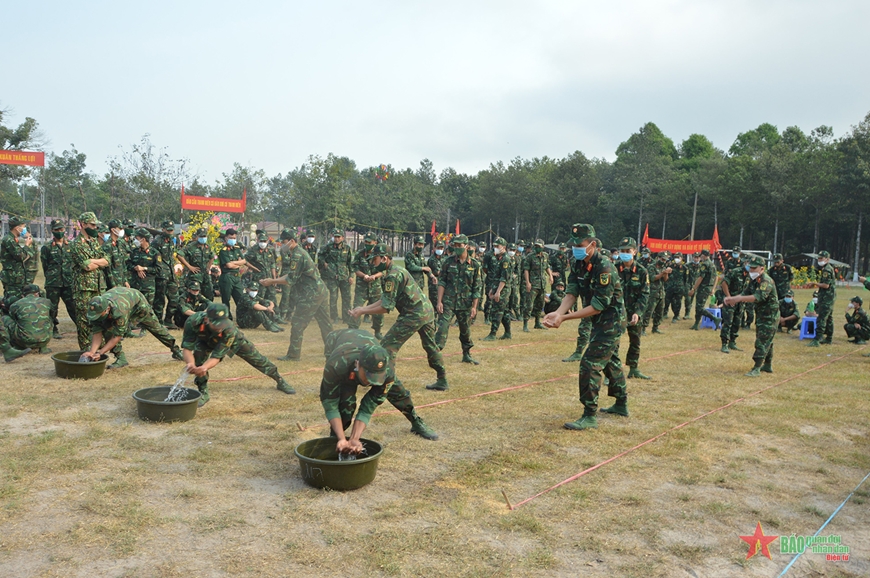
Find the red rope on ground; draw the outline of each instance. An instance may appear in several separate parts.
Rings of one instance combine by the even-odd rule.
[[[671,428],[614,456],[584,470],[536,494],[510,506],[509,510],[513,510],[551,491],[576,480],[593,471],[663,437],[667,434],[682,428],[708,416],[723,410],[745,400],[760,394],[768,390],[794,380],[802,376],[827,366],[850,355],[855,352],[851,352],[812,368],[802,372],[730,402]]]

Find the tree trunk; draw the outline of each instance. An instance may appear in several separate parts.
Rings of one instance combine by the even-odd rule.
[[[859,209],[857,229],[855,245],[855,252],[853,266],[853,281],[857,282],[859,275],[859,267],[860,249],[863,209]]]

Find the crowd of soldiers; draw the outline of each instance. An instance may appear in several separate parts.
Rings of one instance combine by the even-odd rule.
[[[579,319],[576,349],[565,361],[580,362],[580,397],[585,413],[567,429],[597,428],[598,393],[605,379],[615,404],[600,411],[628,416],[626,378],[650,379],[638,370],[642,336],[662,333],[661,322],[672,314],[672,323],[693,318],[696,331],[705,317],[719,331],[723,354],[738,350],[739,330],[756,325],[754,364],[748,376],[772,371],[773,341],[776,331],[793,331],[801,320],[790,287],[794,272],[777,253],[770,268],[765,260],[735,247],[717,266],[707,249],[691,255],[652,252],[626,236],[615,249],[604,250],[591,225],[574,224],[570,239],[549,254],[542,239],[512,243],[496,236],[491,249],[460,234],[434,244],[430,255],[424,258],[425,238],[418,235],[404,258],[404,268],[394,266],[392,249],[370,232],[356,251],[345,241],[345,232],[337,227],[319,248],[313,231],[282,230],[276,242],[259,229],[251,247],[240,247],[236,229],[222,231],[219,251],[212,251],[207,229],[197,229],[188,243],[180,244],[174,221],[164,221],[157,230],[114,219],[103,225],[92,211],[78,217],[78,235],[70,242],[64,221],[51,221],[52,240],[38,251],[45,277],[44,290],[33,284],[38,268],[36,248],[23,220],[13,216],[0,246],[5,313],[0,330],[0,346],[7,362],[33,351],[47,354],[50,339],[63,339],[58,329],[58,308],[61,300],[77,329],[78,347],[94,361],[113,353],[112,370],[129,365],[122,348],[123,339],[150,333],[193,373],[203,404],[209,400],[208,371],[225,357],[236,355],[276,381],[278,391],[296,393],[240,330],[258,328],[281,333],[290,324],[289,348],[280,361],[300,360],[304,331],[313,319],[318,324],[327,361],[320,397],[340,449],[353,452],[374,408],[387,399],[411,421],[413,433],[436,440],[436,433],[417,415],[408,392],[394,374],[397,350],[417,333],[437,380],[425,388],[444,392],[449,386],[442,355],[451,326],[458,326],[463,363],[478,365],[470,329],[480,312],[490,330],[484,341],[512,339],[512,323],[522,322],[523,332],[559,327],[564,320]],[[820,252],[817,292],[804,314],[816,317],[817,333],[810,346],[832,343],[835,282],[827,252]],[[859,344],[870,340],[870,322],[858,296],[847,313],[846,334]],[[617,354],[621,333],[628,332],[627,375]],[[370,388],[353,422],[358,385]],[[395,310],[399,317],[384,335],[384,315]],[[169,331],[184,328],[180,344]],[[359,328],[369,317],[373,335]],[[334,331],[340,321],[348,328]],[[351,438],[344,436],[353,423]]]

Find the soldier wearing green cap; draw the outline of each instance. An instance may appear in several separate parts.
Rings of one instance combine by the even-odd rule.
[[[71,251],[71,247],[66,235],[65,223],[60,220],[53,220],[50,225],[53,238],[51,242],[42,246],[40,250],[40,257],[45,277],[45,286],[46,296],[52,304],[51,315],[53,326],[53,339],[59,339],[63,338],[58,329],[58,310],[60,300],[64,302],[67,312],[75,325],[76,319],[76,310],[73,295],[73,269]]]
[[[777,289],[778,295],[783,296],[789,291],[794,275],[793,268],[784,262],[783,254],[777,253],[773,256],[773,265],[768,272],[769,276],[774,280]]]
[[[9,231],[0,242],[0,262],[2,269],[0,276],[4,291],[4,297],[12,297],[20,295],[21,288],[27,284],[27,273],[26,262],[32,258],[29,249],[33,244],[32,238],[26,239],[26,220],[14,215],[9,218]]]
[[[200,284],[202,296],[211,302],[214,298],[214,290],[209,273],[216,257],[208,243],[208,229],[200,228],[194,232],[194,238],[177,253],[177,259],[185,268],[184,283],[194,280]]]
[[[778,330],[782,331],[784,327],[789,333],[796,328],[800,321],[800,316],[798,307],[794,299],[794,294],[792,290],[788,289],[779,303],[779,319]]]
[[[186,281],[184,292],[179,294],[178,307],[176,311],[174,320],[177,327],[183,328],[188,318],[197,312],[205,310],[211,302],[202,294],[201,283],[191,278]]]
[[[395,360],[370,333],[357,329],[342,329],[329,334],[326,344],[326,362],[324,367],[320,390],[320,400],[330,425],[331,435],[337,438],[337,452],[344,454],[358,454],[364,450],[360,438],[368,425],[375,409],[387,400],[411,422],[411,432],[429,440],[438,440],[438,435],[417,415],[409,392],[396,377]],[[358,412],[356,398],[358,387],[369,388],[360,401]],[[350,437],[346,438],[346,429],[352,425]]]
[[[71,244],[70,253],[72,258],[73,272],[73,298],[75,302],[76,314],[76,323],[78,331],[78,345],[81,350],[87,350],[91,347],[92,338],[90,328],[90,324],[86,322],[89,301],[103,292],[107,289],[103,270],[109,267],[110,263],[97,238],[98,221],[94,212],[84,212],[78,219],[81,232]]]
[[[744,303],[738,303],[734,305],[723,305],[721,309],[721,320],[720,337],[722,345],[720,352],[729,354],[732,350],[741,352],[736,343],[741,325],[741,319]],[[750,281],[748,261],[746,267],[732,268],[726,271],[720,285],[723,298],[735,295],[740,295]]]
[[[436,343],[435,313],[431,303],[424,295],[421,288],[411,277],[408,271],[393,264],[392,251],[388,245],[380,243],[371,252],[370,258],[372,270],[383,275],[382,279],[383,293],[379,300],[364,307],[358,307],[348,312],[352,318],[357,319],[363,315],[385,315],[396,309],[399,315],[394,324],[381,340],[381,344],[390,354],[394,361],[401,346],[416,333],[419,335],[430,367],[436,372],[436,382],[426,388],[444,391],[448,389],[446,371],[441,353]]]
[[[218,253],[218,260],[221,270],[220,281],[219,279],[221,302],[228,307],[234,299],[237,306],[242,297],[243,293],[242,268],[247,267],[248,263],[244,256],[244,251],[237,243],[237,231],[231,227],[224,232],[225,245]]]
[[[443,263],[446,259],[445,254],[445,242],[438,240],[434,245],[434,250],[427,260],[427,265],[430,270],[431,276],[429,280],[428,291],[428,297],[433,306],[437,303],[438,281],[441,271]]]
[[[601,411],[628,417],[626,382],[618,352],[620,339],[626,322],[621,279],[611,259],[601,251],[592,225],[578,223],[572,226],[572,253],[576,263],[572,264],[565,298],[557,311],[546,315],[544,325],[557,329],[565,320],[592,317],[591,339],[580,363],[579,384],[580,400],[584,407],[584,413],[578,420],[564,424],[565,429],[578,430],[597,428],[597,417],[599,392],[604,375],[609,379],[608,394],[616,399],[616,404]],[[567,313],[579,297],[583,307],[574,313]]]
[[[567,245],[564,243],[560,243],[557,251],[552,254],[549,259],[550,268],[552,272],[555,281],[561,280],[564,282],[567,278],[570,266],[570,262],[567,251]]]
[[[816,338],[810,341],[809,346],[817,347],[821,344],[832,344],[833,322],[832,314],[836,296],[836,277],[835,272],[830,262],[830,254],[826,251],[820,251],[817,258],[818,281],[809,283],[810,286],[818,288],[818,302],[816,306],[817,320]],[[819,336],[823,334],[825,339],[819,340]]]
[[[540,322],[544,303],[544,296],[547,286],[552,284],[553,278],[549,265],[549,259],[544,248],[544,243],[542,239],[536,239],[528,255],[523,260],[523,281],[527,296],[523,313],[523,331],[528,332],[528,321],[533,316],[535,320],[534,329],[546,329]]]
[[[253,329],[263,325],[264,329],[274,333],[285,331],[277,324],[274,301],[259,296],[261,287],[257,281],[247,280],[245,288],[245,292],[237,305],[236,320],[238,327],[242,329]]]
[[[625,365],[630,368],[627,378],[651,379],[638,370],[640,353],[642,326],[642,319],[650,293],[648,272],[636,262],[637,244],[636,240],[630,237],[624,237],[619,244],[619,262],[616,267],[623,287],[623,298],[627,323],[627,331],[629,338],[629,347],[626,356]]]
[[[182,341],[183,357],[187,371],[195,376],[195,382],[201,394],[200,407],[210,400],[208,384],[209,371],[215,367],[226,357],[236,355],[267,376],[276,381],[278,391],[288,394],[295,394],[295,390],[280,375],[276,366],[258,351],[230,319],[229,307],[220,303],[212,303],[203,311],[195,313],[189,317],[185,325]]]
[[[314,263],[306,251],[299,246],[295,231],[290,231],[285,241],[284,254],[287,260],[289,273],[276,279],[261,279],[260,284],[267,287],[273,285],[286,285],[283,290],[291,292],[293,296],[294,310],[291,320],[291,328],[290,343],[286,355],[279,358],[280,360],[295,361],[300,359],[304,332],[312,319],[317,320],[324,343],[327,335],[333,330],[329,314],[329,291],[320,276]]]
[[[143,227],[136,230],[133,241],[133,247],[127,266],[130,277],[130,286],[143,294],[150,305],[154,302],[158,276],[162,274],[163,267],[161,255],[151,244],[152,237],[148,229]]]
[[[103,242],[102,247],[105,254],[110,264],[106,271],[107,287],[110,289],[116,287],[129,287],[129,272],[127,267],[130,251],[124,238],[126,233],[121,223],[118,219],[112,219],[105,225],[108,230],[109,238]]]
[[[672,269],[665,284],[664,318],[667,318],[669,309],[673,314],[672,324],[678,322],[680,318],[680,312],[684,297],[687,291],[687,286],[689,269],[682,253],[677,251],[673,256],[667,266]]]
[[[297,234],[294,229],[285,228],[280,234],[279,239],[278,251],[279,259],[279,273],[278,277],[283,277],[287,275],[291,272],[290,267],[291,263],[289,243],[291,239],[298,241]],[[281,297],[276,318],[280,324],[286,324],[292,316],[295,306],[295,300],[294,296],[288,288],[281,289]],[[316,263],[316,259],[312,258],[312,261]]]
[[[344,232],[338,228],[332,230],[332,243],[325,244],[320,250],[318,257],[318,267],[321,275],[329,291],[329,304],[332,320],[336,321],[338,317],[338,298],[340,293],[342,305],[340,310],[342,321],[348,323],[347,311],[351,308],[351,290],[353,253],[351,249],[344,241]]]
[[[730,306],[740,303],[754,303],[756,318],[756,334],[755,351],[752,357],[756,365],[745,375],[751,377],[759,376],[761,372],[772,373],[773,343],[779,318],[779,302],[774,281],[765,273],[766,263],[760,256],[752,256],[748,262],[750,279],[741,295],[726,297],[724,301],[726,306]]]
[[[274,250],[270,247],[268,236],[264,233],[258,235],[256,244],[249,248],[245,258],[249,265],[255,267],[246,276],[248,281],[258,284],[259,280],[265,278],[277,278],[277,261]],[[277,294],[274,287],[264,288],[262,298],[269,301],[274,302]],[[244,328],[240,322],[240,327]]]
[[[7,298],[8,314],[3,316],[2,322],[8,335],[9,343],[16,349],[31,349],[43,354],[51,353],[48,345],[52,337],[53,325],[51,315],[51,302],[47,299],[40,296],[40,288],[34,284],[29,284],[22,287],[20,297]]]
[[[550,313],[557,310],[565,296],[565,282],[561,280],[556,280],[553,285],[550,294],[547,296],[544,309],[545,314]]]
[[[490,334],[482,340],[491,341],[496,339],[497,332],[500,325],[504,326],[504,332],[500,339],[512,339],[511,324],[508,308],[511,292],[513,269],[513,263],[512,258],[508,256],[506,248],[507,244],[505,238],[497,237],[494,242],[493,255],[489,262],[489,270],[487,276],[487,286],[488,303],[490,310]]]
[[[308,229],[303,232],[303,239],[301,244],[303,248],[309,255],[314,262],[317,263],[317,248],[315,244],[316,238],[315,231],[312,229]]]
[[[377,236],[370,232],[365,235],[363,244],[357,252],[352,263],[352,269],[356,278],[354,301],[353,306],[357,308],[364,304],[372,304],[380,300],[382,291],[381,286],[382,273],[375,272],[371,266],[370,259],[372,251],[377,244]],[[382,339],[381,331],[383,323],[383,315],[372,315],[372,328],[376,338]],[[348,328],[359,328],[360,320],[348,315]]]
[[[706,317],[714,322],[717,331],[721,326],[721,320],[706,311],[713,284],[714,284],[717,277],[717,273],[713,264],[710,260],[710,251],[705,249],[701,251],[700,263],[697,270],[697,275],[693,287],[689,290],[689,295],[696,297],[695,308],[695,322],[691,329],[698,331],[701,317]]]
[[[427,265],[423,255],[423,250],[425,246],[425,240],[423,236],[418,235],[413,238],[414,245],[412,249],[405,253],[404,260],[405,267],[411,275],[413,279],[421,289],[424,289],[424,279],[428,277],[431,285],[434,282],[431,273],[431,268]]]
[[[174,235],[174,222],[170,220],[161,222],[161,231],[153,237],[152,247],[158,252],[160,258],[157,277],[155,281],[154,312],[158,319],[162,319],[165,326],[174,327],[172,321],[177,305],[178,284],[174,272],[174,265],[176,261],[177,241]]]
[[[470,326],[471,320],[475,315],[482,290],[481,264],[469,256],[466,246],[469,239],[464,235],[456,235],[451,241],[454,254],[444,262],[440,276],[436,310],[439,315],[437,325],[438,329],[436,339],[439,349],[444,350],[451,321],[455,315],[459,328],[463,355],[462,362],[479,365],[471,356],[470,351],[474,345],[471,336]]]
[[[863,300],[860,296],[856,296],[851,299],[846,312],[846,322],[844,329],[848,337],[853,343],[861,345],[866,344],[870,337],[870,319],[863,307]]]
[[[138,289],[117,287],[91,299],[89,303],[86,317],[93,339],[85,355],[97,361],[111,350],[117,360],[108,369],[115,369],[127,366],[128,362],[122,348],[121,342],[129,326],[140,326],[146,330],[171,351],[174,359],[182,360],[181,352],[175,340],[158,320],[145,296]]]

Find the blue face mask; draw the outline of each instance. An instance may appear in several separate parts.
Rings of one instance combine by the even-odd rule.
[[[633,255],[630,253],[619,253],[619,259],[623,262],[629,262],[633,260]]]
[[[27,228],[25,227],[23,228],[22,229],[20,235],[24,236],[25,235],[27,234]]]
[[[206,244],[208,240],[208,237],[198,237],[197,240],[199,244]]]
[[[175,245],[177,244],[177,238],[173,237],[172,240],[172,244]]]
[[[746,271],[749,271],[750,269],[750,267],[747,263],[744,267]]]
[[[587,251],[586,247],[572,247],[572,252],[575,260],[581,261],[585,259],[587,255]]]
[[[110,234],[108,233],[104,233],[102,236],[104,242],[108,242],[110,238]]]
[[[523,253],[525,249],[524,247],[518,247],[518,251],[521,253]]]
[[[789,297],[785,297],[787,298],[784,298],[785,303],[789,303],[789,304],[793,302],[793,299]]]
[[[233,238],[226,240],[228,245],[228,246],[232,247],[236,245],[236,242],[237,240]]]

